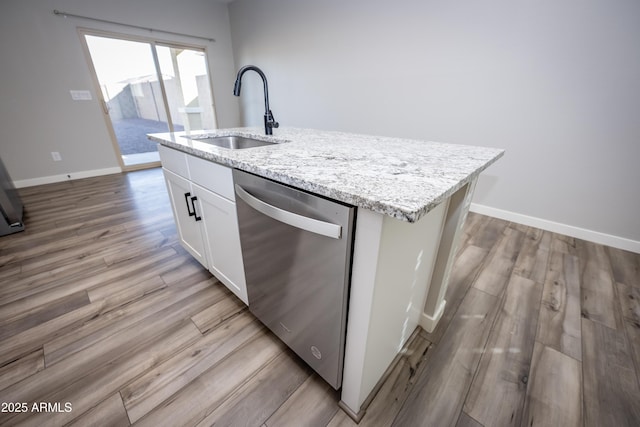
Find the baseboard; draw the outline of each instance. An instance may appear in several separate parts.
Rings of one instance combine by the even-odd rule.
[[[426,313],[421,313],[418,323],[426,332],[431,333],[433,332],[444,312],[446,304],[446,300],[443,299],[440,303],[436,311],[432,317],[425,314]]]
[[[629,251],[636,253],[640,253],[640,241],[633,240],[591,230],[529,216],[513,212],[495,208],[475,203],[471,203],[470,210],[473,212],[526,225],[561,234]]]
[[[41,177],[23,180],[18,180],[13,182],[16,188],[21,188],[47,184],[66,181],[112,174],[121,173],[122,169],[119,167],[113,167],[109,168],[75,172],[65,174]]]

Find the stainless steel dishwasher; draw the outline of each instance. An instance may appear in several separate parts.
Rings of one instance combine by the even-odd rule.
[[[351,264],[351,253],[355,208],[277,183],[242,171],[234,170],[237,211],[250,311],[259,319],[333,387],[337,389],[341,387],[346,327],[346,314]]]

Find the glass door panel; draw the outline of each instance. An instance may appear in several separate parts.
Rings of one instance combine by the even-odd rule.
[[[161,72],[163,76],[171,119],[176,130],[180,127],[185,130],[216,129],[215,118],[206,58],[204,51],[190,48],[157,45],[156,48]]]
[[[147,139],[146,133],[171,131],[163,100],[162,90],[153,56],[153,47],[151,43],[96,36],[86,35],[87,44],[111,124],[115,135],[122,160],[125,167],[155,162],[159,161],[156,144]]]

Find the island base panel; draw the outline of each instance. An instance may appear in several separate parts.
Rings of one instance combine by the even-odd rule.
[[[360,413],[382,377],[419,324],[439,247],[449,201],[445,200],[414,224],[402,221],[361,208],[358,210],[355,236],[343,379],[342,404],[350,409],[350,415],[356,416]]]
[[[450,198],[434,267],[422,315],[419,324],[428,332],[433,332],[443,314],[446,303],[444,299],[458,246],[464,226],[477,180],[474,179],[455,192]]]
[[[443,314],[446,304],[445,295],[453,263],[476,183],[475,178],[457,191],[416,223],[409,224],[363,209],[359,209],[354,250],[353,266],[343,385],[340,407],[356,422],[364,415],[368,403],[375,394],[384,376],[417,325],[429,332],[434,330]],[[404,307],[403,315],[397,311],[397,307]]]

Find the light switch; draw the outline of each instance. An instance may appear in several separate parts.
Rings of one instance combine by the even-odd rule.
[[[88,90],[70,90],[71,97],[72,99],[77,101],[82,100],[92,100],[92,96],[90,91]]]

